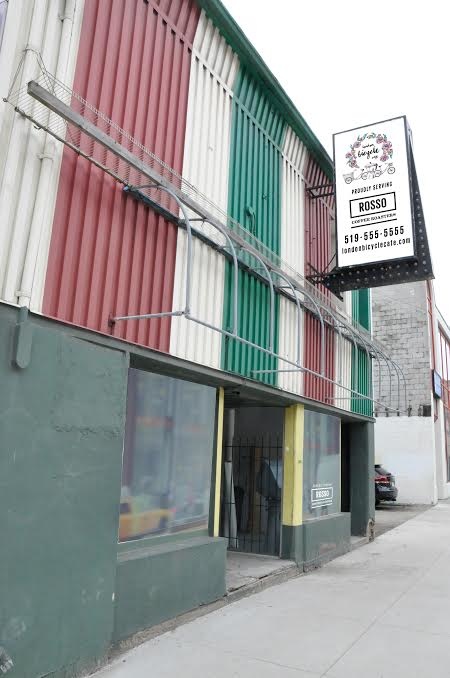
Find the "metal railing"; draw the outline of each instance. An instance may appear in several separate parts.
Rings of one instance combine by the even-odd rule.
[[[187,232],[186,265],[183,308],[159,313],[130,314],[110,317],[110,323],[132,320],[182,317],[275,358],[288,367],[269,370],[253,370],[253,374],[293,372],[305,373],[337,386],[348,394],[347,400],[358,399],[380,405],[390,411],[400,412],[400,369],[361,327],[355,327],[351,320],[345,317],[342,304],[331,300],[290,267],[277,255],[150,151],[81,97],[48,73],[40,61],[41,77],[16,91],[11,91],[7,100],[17,112],[113,177],[123,185],[133,190],[133,197],[147,197],[147,193],[161,192],[161,209],[176,203],[182,215],[182,220],[175,218]],[[200,233],[192,224],[195,220],[210,228],[201,236],[231,260],[233,272],[232,317],[231,331],[212,324],[192,314],[191,303],[193,272],[193,238]],[[371,395],[364,394],[342,384],[342,367],[339,363],[338,380],[332,379],[325,374],[325,326],[331,327],[336,334],[339,348],[343,341],[350,341],[357,351],[359,346],[366,354],[369,366],[372,357],[383,358],[389,370],[390,396],[388,405],[375,401]],[[238,328],[239,307],[238,280],[239,267],[244,265],[267,284],[270,290],[268,347],[262,346],[239,335]],[[274,350],[275,314],[275,293],[286,295],[295,305],[297,316],[296,358],[292,360]],[[319,320],[321,335],[319,372],[301,365],[301,311],[310,313]],[[391,364],[397,374],[397,408],[392,407]],[[406,382],[403,376],[406,408]],[[257,266],[248,263],[253,258]]]

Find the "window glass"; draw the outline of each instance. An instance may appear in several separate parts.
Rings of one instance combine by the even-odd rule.
[[[303,486],[303,519],[306,520],[334,514],[340,512],[340,420],[336,417],[305,410],[304,419]]]
[[[124,449],[119,537],[121,541],[157,534],[172,532],[194,527],[207,527],[208,522],[211,472],[215,419],[216,391],[209,387],[134,369],[129,370],[126,432]]]

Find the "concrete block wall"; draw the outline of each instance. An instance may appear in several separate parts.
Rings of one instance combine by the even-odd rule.
[[[407,390],[406,407],[411,407],[410,416],[423,416],[423,405],[432,405],[430,362],[431,346],[428,321],[426,282],[420,282],[372,289],[372,298],[373,336],[384,345],[388,354],[401,368],[406,378]],[[386,365],[381,361],[381,390],[379,386],[378,363],[374,360],[374,391],[376,400],[384,402],[389,399],[389,374]],[[392,407],[397,408],[397,374],[392,369]],[[378,404],[375,409],[376,416],[385,416],[385,410]],[[402,384],[400,408],[405,410],[403,382]]]

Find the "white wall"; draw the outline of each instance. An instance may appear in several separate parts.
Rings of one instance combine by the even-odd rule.
[[[398,490],[397,502],[409,504],[415,503],[430,504],[437,502],[436,472],[435,467],[434,417],[379,417],[375,425],[375,462],[384,465],[395,477]]]
[[[442,400],[439,400],[437,406],[438,417],[434,424],[435,430],[436,471],[437,475],[438,497],[440,499],[446,499],[450,497],[450,484],[447,480],[447,460],[445,439],[444,418],[444,409]]]

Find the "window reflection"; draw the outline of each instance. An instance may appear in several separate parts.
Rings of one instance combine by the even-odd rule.
[[[336,417],[305,410],[304,417],[303,485],[303,516],[305,520],[338,513],[340,509],[340,420]]]
[[[129,374],[126,430],[124,450],[119,535],[121,541],[150,535],[177,531],[194,527],[208,527],[211,469],[214,433],[216,392],[213,388],[130,368]]]

